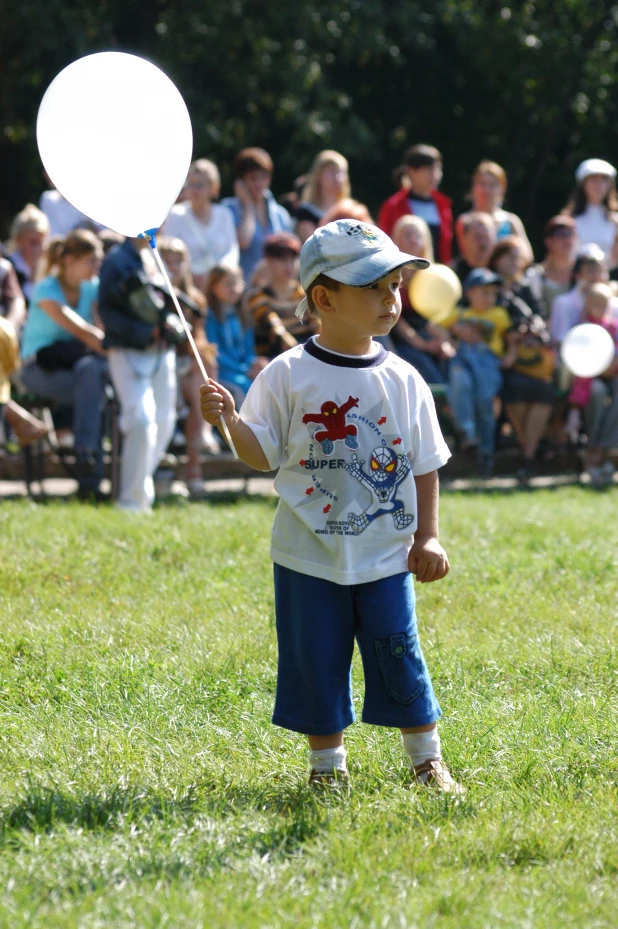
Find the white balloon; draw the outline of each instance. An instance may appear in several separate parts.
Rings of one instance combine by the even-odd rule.
[[[599,325],[591,323],[585,323],[572,328],[567,334],[562,343],[560,352],[563,363],[570,372],[578,377],[591,378],[597,377],[607,370],[615,356],[615,346],[612,337],[608,331]]]
[[[118,52],[104,52],[84,57],[72,63],[56,76],[48,88],[40,105],[37,122],[37,138],[41,160],[54,185],[70,203],[93,220],[121,234],[133,237],[161,226],[184,184],[192,156],[193,139],[190,118],[182,96],[169,78],[151,63],[137,56]]]

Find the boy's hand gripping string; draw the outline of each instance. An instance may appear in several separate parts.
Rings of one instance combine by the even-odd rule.
[[[140,235],[147,239],[165,282],[193,351],[205,383],[211,383],[207,374],[202,360],[192,335],[191,330],[186,320],[166,271],[164,264],[157,249],[155,236],[152,231]],[[233,454],[234,458],[238,461],[238,455],[223,415],[223,413],[219,419],[224,437]]]

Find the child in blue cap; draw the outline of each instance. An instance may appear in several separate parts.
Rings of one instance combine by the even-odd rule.
[[[342,731],[354,721],[350,672],[355,639],[361,653],[365,679],[363,722],[401,729],[415,784],[432,784],[447,792],[463,792],[444,765],[436,723],[441,713],[419,643],[412,573],[422,584],[441,579],[449,572],[448,558],[438,539],[438,470],[451,456],[439,429],[430,389],[413,367],[372,339],[389,334],[401,311],[399,291],[402,267],[426,268],[429,262],[401,252],[386,234],[373,225],[343,219],[321,227],[304,243],[300,257],[301,282],[306,295],[296,311],[301,319],[308,308],[320,317],[320,334],[278,356],[256,377],[238,414],[230,393],[213,381],[201,387],[202,415],[213,425],[224,415],[239,456],[256,470],[279,470],[274,484],[280,498],[273,529],[271,555],[274,562],[276,620],[279,654],[274,723],[309,737],[311,783],[335,783],[348,777]]]
[[[490,477],[493,470],[495,438],[495,421],[494,402],[502,387],[502,359],[505,353],[505,333],[513,326],[507,310],[498,305],[500,277],[487,268],[474,268],[466,277],[463,287],[468,306],[456,309],[440,324],[451,331],[458,339],[457,353],[450,363],[449,369],[448,398],[456,423],[462,434],[464,447],[478,448],[478,463],[481,476]]]

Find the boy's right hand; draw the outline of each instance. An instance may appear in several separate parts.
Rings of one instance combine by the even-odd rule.
[[[202,415],[206,422],[215,425],[220,418],[222,414],[234,415],[235,411],[235,405],[234,400],[230,392],[221,385],[215,381],[211,380],[208,384],[202,384],[200,388],[200,405]]]

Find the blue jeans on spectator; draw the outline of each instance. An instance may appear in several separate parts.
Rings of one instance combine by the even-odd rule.
[[[479,440],[479,450],[483,456],[493,456],[495,441],[495,421],[493,405],[495,397],[499,394],[502,383],[500,360],[484,343],[461,343],[449,368],[448,399],[457,424],[468,441]]]
[[[79,359],[71,369],[44,370],[34,360],[25,365],[21,372],[21,378],[27,389],[44,399],[49,399],[72,406],[73,412],[73,428],[75,452],[78,460],[90,458],[94,459],[96,473],[79,482],[94,488],[102,477],[101,422],[105,399],[104,389],[106,380],[107,364],[106,359],[99,355],[89,354]]]
[[[414,367],[428,384],[445,384],[446,380],[435,357],[428,352],[422,350],[401,341],[394,341],[396,354],[400,356]]]

